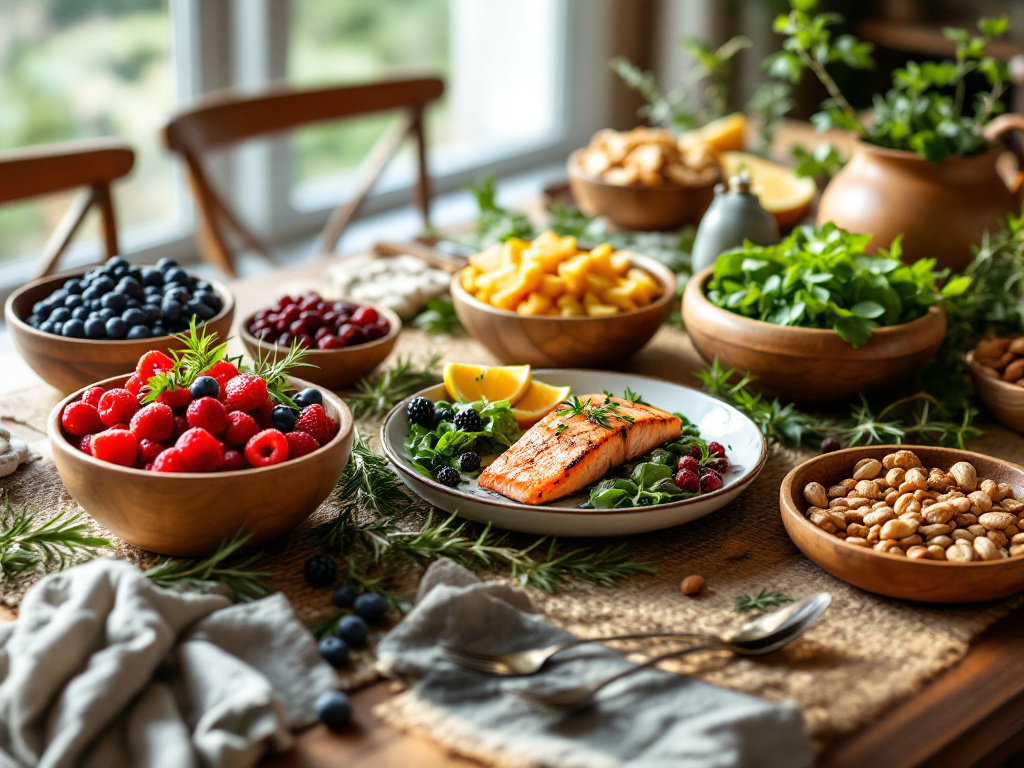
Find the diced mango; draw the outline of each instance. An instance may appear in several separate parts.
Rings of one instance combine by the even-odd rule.
[[[590,252],[591,268],[592,273],[610,279],[618,276],[615,271],[611,262],[612,250],[610,245],[606,243],[595,248]]]
[[[603,304],[594,304],[586,308],[587,315],[591,317],[598,317],[615,315],[619,313],[619,308],[614,306]]]
[[[576,297],[568,294],[556,298],[555,303],[563,315],[581,316],[585,313],[584,308]]]
[[[475,288],[474,283],[475,279],[480,273],[476,267],[469,265],[459,272],[459,284],[464,290],[472,294]]]
[[[501,262],[503,249],[503,243],[490,247],[469,257],[469,264],[476,268],[481,273],[491,272],[501,266]]]
[[[600,274],[586,274],[585,280],[588,290],[598,294],[613,287],[615,284],[613,279]]]
[[[564,279],[556,275],[546,274],[542,276],[539,293],[552,300],[554,300],[566,293],[568,289],[567,285]]]
[[[611,255],[610,260],[613,271],[618,278],[626,274],[631,265],[631,260],[629,256],[624,253],[618,252]]]
[[[581,254],[571,258],[559,265],[558,269],[558,273],[565,281],[570,291],[574,293],[583,293],[586,289],[585,277],[589,270],[589,260],[586,254]]]
[[[509,311],[515,311],[517,306],[524,296],[523,292],[518,290],[504,290],[493,293],[490,298],[489,303],[497,308]]]
[[[606,290],[600,295],[603,303],[615,306],[623,311],[632,311],[638,308],[637,304],[632,298],[627,287],[621,285],[617,285]]]
[[[552,308],[552,301],[548,298],[536,292],[532,292],[527,296],[526,300],[519,303],[516,310],[519,314],[528,315],[541,315],[546,313]]]
[[[496,286],[500,285],[503,280],[515,274],[517,270],[516,265],[510,264],[506,264],[490,271],[483,272],[475,278],[474,284],[477,289],[484,290],[493,290]]]

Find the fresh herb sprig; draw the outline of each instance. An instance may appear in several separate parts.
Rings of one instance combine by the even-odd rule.
[[[427,302],[426,308],[414,318],[413,325],[432,335],[452,336],[464,334],[464,329],[457,315],[451,298],[445,297],[434,297]]]
[[[197,328],[196,317],[192,316],[189,330],[173,336],[184,345],[181,350],[167,349],[173,363],[172,369],[165,371],[159,371],[145,383],[146,392],[142,400],[143,404],[155,402],[163,391],[189,387],[195,379],[217,362],[225,359],[228,340],[217,343],[218,337],[217,332],[207,331],[205,326]]]
[[[386,413],[397,403],[406,397],[422,389],[440,383],[441,378],[437,371],[440,355],[434,355],[422,364],[418,364],[410,357],[398,357],[393,367],[387,369],[378,375],[365,377],[356,382],[356,395],[346,398],[356,418],[362,419],[381,416]]]
[[[143,574],[160,587],[182,589],[207,590],[219,583],[231,590],[237,600],[247,602],[264,597],[272,591],[265,581],[272,573],[256,570],[252,567],[264,556],[262,551],[247,553],[240,552],[250,539],[252,534],[247,534],[240,528],[219,545],[216,551],[204,558],[185,558],[163,557],[157,559]]]
[[[109,540],[91,534],[80,513],[76,513],[66,510],[45,521],[37,520],[38,512],[27,506],[15,508],[9,496],[5,496],[0,518],[0,576],[7,578],[40,566],[49,566],[55,562],[60,570],[71,564],[95,557],[99,551],[112,546]]]
[[[735,598],[734,610],[738,613],[763,613],[793,602],[793,600],[781,592],[772,591],[767,588],[763,588],[754,596],[743,594]]]
[[[605,402],[598,404],[593,397],[584,402],[578,396],[574,395],[562,403],[556,413],[566,419],[576,416],[582,416],[587,420],[596,425],[606,429],[615,429],[609,419],[614,418],[628,424],[633,424],[635,420],[631,415],[619,413],[620,405],[612,400],[610,395],[605,394]],[[556,428],[556,434],[561,434],[569,427],[563,420]]]
[[[317,367],[306,360],[307,350],[294,341],[283,358],[277,349],[270,351],[259,350],[252,364],[247,366],[241,366],[240,371],[254,374],[264,379],[266,383],[268,395],[281,404],[297,409],[298,407],[294,401],[288,394],[289,387],[288,378],[297,367]]]
[[[813,179],[820,182],[829,180],[844,167],[847,161],[839,153],[835,146],[829,142],[818,143],[811,151],[801,145],[795,145],[792,149],[792,155],[794,162],[793,171],[796,175]]]

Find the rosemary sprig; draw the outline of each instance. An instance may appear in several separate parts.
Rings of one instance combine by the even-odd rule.
[[[578,415],[583,416],[592,423],[606,429],[614,429],[609,418],[616,418],[628,424],[633,424],[635,419],[627,414],[618,413],[620,406],[611,400],[611,396],[605,393],[605,401],[601,404],[595,404],[593,397],[584,402],[575,394],[561,404],[558,413],[567,419]],[[561,435],[569,426],[563,422],[556,427],[556,434]]]
[[[245,371],[259,376],[266,381],[268,394],[279,403],[294,408],[298,408],[296,404],[287,393],[289,387],[287,378],[297,367],[318,367],[305,360],[307,350],[294,341],[283,358],[279,358],[277,350],[265,352],[261,349],[257,354],[252,365],[243,367]]]
[[[216,332],[208,332],[205,327],[197,328],[196,317],[192,316],[189,331],[173,335],[185,346],[180,350],[167,349],[174,363],[170,370],[158,372],[146,382],[146,393],[142,401],[145,404],[155,401],[163,391],[189,387],[196,377],[224,358],[228,341],[216,343],[218,337]]]
[[[87,526],[81,519],[82,514],[65,510],[48,520],[38,523],[36,519],[38,512],[25,505],[15,510],[8,495],[0,515],[0,577],[7,578],[40,565],[48,566],[55,561],[62,570],[65,566],[97,556],[97,550],[109,547],[111,543],[107,539],[91,535]]]
[[[419,367],[409,358],[398,357],[395,365],[376,376],[370,376],[360,379],[356,385],[356,394],[347,399],[355,417],[359,419],[382,416],[404,398],[420,390],[440,382],[441,378],[436,371],[440,359],[440,355],[434,355]]]
[[[773,592],[767,588],[763,588],[754,596],[743,594],[736,597],[734,609],[736,613],[764,613],[771,609],[780,607],[786,604],[793,602],[791,598],[780,592]]]
[[[244,534],[240,527],[234,534],[223,541],[214,553],[204,558],[183,558],[163,557],[158,559],[143,574],[161,587],[169,588],[207,590],[219,582],[231,590],[239,601],[248,602],[265,596],[273,590],[263,581],[272,574],[251,569],[253,565],[264,556],[262,550],[243,555],[239,552],[249,540],[252,534]]]

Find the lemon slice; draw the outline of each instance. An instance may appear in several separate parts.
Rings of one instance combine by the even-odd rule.
[[[507,400],[514,404],[527,392],[531,383],[531,369],[530,365],[518,366],[487,366],[453,363],[448,363],[444,368],[443,380],[448,393],[453,399],[471,402],[484,399],[491,402]]]
[[[737,112],[710,122],[698,129],[686,132],[681,135],[679,141],[681,146],[688,146],[694,144],[705,144],[720,152],[739,150],[744,149],[746,119],[743,113]]]
[[[571,390],[570,386],[556,387],[534,379],[529,388],[512,409],[512,412],[521,428],[528,428],[545,416],[559,404],[567,399]]]
[[[724,152],[720,157],[724,172],[730,177],[736,175],[744,168],[748,171],[752,181],[752,191],[758,195],[761,204],[766,210],[774,215],[780,227],[784,228],[794,225],[805,215],[811,204],[816,188],[814,180],[796,176],[792,170],[782,165],[751,154],[740,152]]]

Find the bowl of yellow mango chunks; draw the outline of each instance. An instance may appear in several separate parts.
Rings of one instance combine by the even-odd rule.
[[[672,309],[676,295],[676,276],[657,260],[629,251],[615,251],[606,243],[589,250],[580,250],[574,237],[545,232],[532,242],[512,239],[471,256],[468,265],[452,276],[451,291],[455,311],[468,333],[489,349],[502,363],[527,364],[537,367],[599,367],[635,353],[651,339]]]

